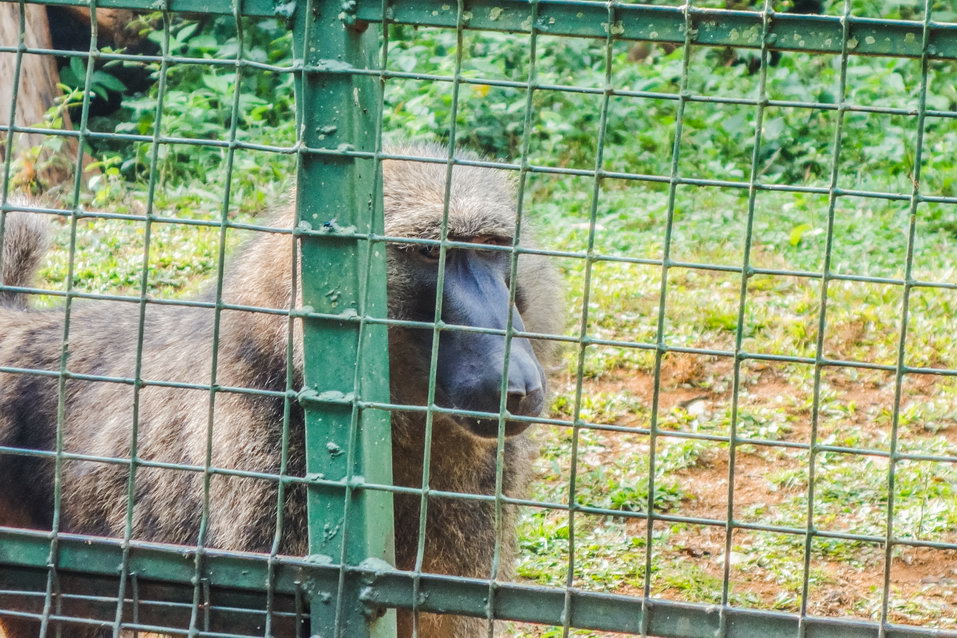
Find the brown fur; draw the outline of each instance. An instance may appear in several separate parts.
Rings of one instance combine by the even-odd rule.
[[[141,378],[210,384],[213,312],[203,309],[147,305]],[[493,505],[432,497],[429,502],[424,571],[484,578],[490,577],[495,535]],[[205,458],[209,392],[147,386],[139,394],[139,457],[202,466]],[[222,315],[217,384],[282,391],[285,387],[286,321],[282,316],[225,310]],[[226,392],[216,394],[212,466],[278,473],[282,400]],[[69,371],[125,378],[134,376],[139,317],[137,303],[77,301],[71,314]],[[64,450],[129,459],[134,391],[126,384],[72,380],[67,385]],[[134,538],[195,545],[201,511],[202,473],[139,467],[133,534]],[[276,489],[271,482],[214,475],[207,545],[226,549],[269,552],[275,531]],[[126,514],[128,470],[122,465],[67,460],[63,466],[62,529],[89,534],[123,535]],[[227,303],[274,308],[290,308],[292,239],[287,234],[263,233],[243,247],[227,267],[223,297]],[[437,237],[445,184],[445,165],[391,161],[383,163],[387,234],[410,237]],[[514,189],[500,171],[456,166],[450,204],[449,235],[458,238],[514,232]],[[436,416],[432,446],[431,488],[439,490],[494,494],[496,440],[476,437],[449,417]],[[52,449],[56,424],[57,380],[49,377],[0,373],[0,445]],[[63,310],[35,311],[0,307],[0,365],[58,370],[63,336]],[[20,497],[0,510],[0,525],[23,525],[49,530],[52,510],[52,463],[36,458],[0,455],[0,485],[19,485]],[[557,275],[542,258],[525,255],[519,259],[517,303],[528,331],[554,333],[561,328]],[[393,414],[393,467],[397,485],[421,486],[424,416],[407,412]],[[390,329],[392,399],[399,403],[423,405],[427,383],[401,328]],[[418,535],[419,496],[396,496],[396,559],[400,569],[413,569]],[[533,447],[524,433],[506,440],[505,493],[520,496],[525,490]],[[306,554],[304,493],[294,489],[287,496],[281,554]],[[424,637],[468,637],[484,634],[484,620],[422,615],[419,634]],[[389,247],[389,316],[401,318],[414,293],[403,273],[401,249]],[[302,476],[304,470],[301,410],[293,409],[289,473]],[[514,548],[515,511],[506,507],[501,578],[508,579]],[[390,150],[422,156],[444,157],[448,151],[439,146],[415,145]],[[272,221],[274,226],[291,228],[295,219],[289,206]],[[549,341],[533,344],[543,366],[553,357]],[[400,613],[401,635],[409,635],[410,614]],[[32,635],[6,626],[10,638]],[[296,384],[298,388],[301,354],[296,348]]]

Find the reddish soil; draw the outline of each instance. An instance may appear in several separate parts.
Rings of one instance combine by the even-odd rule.
[[[903,548],[892,562],[890,622],[917,624],[952,629],[957,626],[957,552],[923,548]],[[884,584],[884,547],[876,546],[855,550],[853,562],[827,561],[812,554],[812,581],[808,598],[808,614],[877,620],[872,614],[879,606]],[[680,356],[666,358],[662,365],[659,413],[704,401],[704,410],[723,410],[730,404],[733,361],[722,357]],[[767,479],[768,472],[807,467],[778,449],[749,445],[738,448],[735,460],[734,519],[745,522],[745,513],[751,505],[770,509],[807,490],[805,485],[773,489]],[[875,425],[871,416],[881,410],[892,411],[894,400],[894,374],[861,370],[852,374],[828,369],[821,378],[842,405],[853,405],[853,410],[832,422],[823,417],[819,420],[819,436],[832,427],[886,428],[890,425]],[[695,466],[675,473],[687,497],[675,514],[725,521],[727,514],[729,460],[726,446],[716,447],[716,452]],[[654,561],[693,561],[696,568],[720,582],[724,573],[725,526],[689,525],[654,546]],[[748,606],[797,612],[801,592],[772,580],[766,570],[735,566],[732,552],[732,592],[753,602]],[[811,381],[800,387],[789,381],[779,365],[749,362],[741,377],[748,405],[772,404],[779,397],[811,397]],[[651,403],[655,377],[645,372],[620,371],[595,380],[586,380],[585,393],[628,393]],[[793,407],[781,407],[792,417],[789,430],[778,438],[801,443],[810,442],[811,411],[798,400]],[[938,379],[930,374],[906,379],[903,404],[933,400]],[[618,454],[622,439],[616,432],[601,432],[603,450],[593,462],[610,462]],[[659,584],[652,596],[677,600],[689,600],[685,592]],[[803,574],[803,544],[792,544],[787,557],[793,554],[795,574]],[[518,625],[508,636],[535,636],[543,630],[531,625]],[[630,535],[645,536],[645,521],[634,518],[626,524]],[[747,543],[748,530],[735,530],[732,544]],[[957,426],[936,433],[957,441]],[[647,421],[632,424],[626,415],[615,424],[647,427]],[[641,595],[641,588],[623,588],[616,593]],[[916,426],[906,436],[931,435]],[[782,595],[789,595],[792,602],[780,605]],[[594,635],[611,637],[624,634],[602,633]],[[942,617],[934,610],[947,610]]]

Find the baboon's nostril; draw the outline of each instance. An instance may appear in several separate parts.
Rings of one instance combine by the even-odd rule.
[[[544,394],[541,388],[536,388],[528,392],[509,392],[506,405],[509,412],[514,415],[527,416],[538,416],[541,412],[544,406]]]
[[[522,409],[522,405],[526,396],[524,392],[509,392],[507,398],[506,407],[509,413],[515,415],[523,415]]]

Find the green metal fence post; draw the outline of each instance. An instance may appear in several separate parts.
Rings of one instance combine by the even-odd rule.
[[[304,320],[304,401],[308,476],[342,482],[342,486],[312,485],[308,487],[309,547],[312,558],[342,565],[336,597],[308,583],[305,590],[310,597],[313,636],[383,637],[395,635],[394,611],[383,615],[361,603],[360,583],[345,577],[345,566],[372,561],[394,562],[392,494],[362,489],[363,483],[391,484],[391,438],[389,416],[384,412],[358,408],[358,400],[388,402],[389,395],[386,327],[350,319],[385,316],[386,300],[384,246],[354,237],[352,233],[383,233],[381,186],[377,162],[341,156],[343,149],[377,150],[377,127],[378,81],[374,77],[351,74],[349,70],[373,68],[378,41],[375,30],[355,21],[350,4],[334,0],[319,0],[297,7],[295,41],[296,57],[303,65],[298,98],[301,148],[297,197],[299,228],[322,233],[302,236],[302,296],[304,306],[317,312],[343,315],[344,321]]]

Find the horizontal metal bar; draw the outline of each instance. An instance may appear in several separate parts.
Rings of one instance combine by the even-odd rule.
[[[722,614],[727,620],[728,638],[771,638],[796,636],[801,617],[788,613],[688,603],[570,589],[567,593],[571,600],[570,627],[640,634],[645,613],[648,634],[690,638],[712,637],[719,628]],[[207,551],[201,576],[208,584],[219,613],[234,612],[255,623],[255,599],[248,592],[266,591],[269,560],[274,564],[273,590],[283,602],[279,610],[287,617],[292,594],[336,593],[340,569],[337,565],[302,559]],[[195,554],[191,548],[131,543],[129,570],[136,573],[139,589],[151,593],[144,606],[168,613],[177,608],[158,597],[167,595],[173,603],[194,592]],[[116,570],[122,563],[122,544],[118,541],[60,534],[58,572],[62,581],[78,571],[96,575],[94,588],[75,593],[89,597],[100,592],[115,592],[104,596],[100,621],[108,626],[114,619]],[[492,615],[498,619],[547,624],[561,624],[565,603],[566,589],[496,582]],[[0,585],[10,581],[11,574],[22,578],[11,588],[5,587],[0,601],[10,598],[9,589],[23,589],[32,583],[44,586],[49,550],[48,534],[0,530]],[[420,573],[419,610],[483,617],[487,616],[488,581]],[[414,573],[398,571],[375,565],[346,568],[346,580],[361,585],[361,600],[372,608],[412,608]],[[870,638],[880,635],[879,623],[807,616],[803,621],[807,637],[840,635],[849,638]],[[955,631],[886,624],[884,636],[899,638],[957,638]],[[59,616],[71,619],[68,604]],[[94,620],[89,617],[89,604],[82,609],[87,621]],[[234,598],[236,607],[227,606]],[[0,610],[9,607],[0,602]]]
[[[809,365],[819,365],[823,367],[867,369],[895,373],[897,366],[859,361],[830,359],[740,351],[719,350],[589,338],[580,338],[514,331],[513,335],[536,339],[542,339],[583,344],[708,356]],[[151,386],[189,390],[199,390],[273,397],[311,400],[313,396],[289,395],[284,392],[235,386],[226,386],[125,377],[116,377],[52,370],[0,366],[0,373],[19,374],[138,386],[142,387]],[[356,405],[362,408],[422,412],[430,410],[434,412],[483,418],[497,418],[497,413],[470,411],[442,407],[437,405],[429,406],[356,401]],[[957,369],[902,366],[900,370],[901,375],[929,375],[957,377]],[[532,423],[564,425],[569,422],[562,420],[514,415],[512,419]],[[378,320],[374,322],[389,325],[397,324],[397,320]],[[467,332],[494,333],[492,330],[470,330]],[[351,400],[343,398],[337,402],[351,404]],[[359,321],[351,316],[341,321]],[[368,322],[373,323],[372,318],[365,318]]]
[[[570,615],[568,627],[636,634],[643,632],[643,617],[647,615],[646,634],[676,638],[703,638],[718,635],[722,614],[729,620],[724,635],[730,638],[788,638],[798,635],[799,617],[793,614],[725,606],[682,603],[660,599],[590,592],[572,588],[568,590]],[[558,624],[566,607],[566,590],[507,584],[496,584],[493,617],[543,624]],[[483,615],[489,586],[484,582],[437,576],[422,576],[420,610],[478,616]],[[879,625],[873,622],[806,616],[802,623],[807,637],[872,638],[880,635]],[[411,605],[411,589],[404,580],[409,576],[399,573],[381,575],[367,591],[367,600],[388,606],[406,607]],[[887,624],[883,635],[896,638],[926,637],[957,638],[957,632]]]
[[[601,170],[556,167],[528,164],[523,169],[520,164],[483,160],[454,159],[451,163],[455,165],[491,168],[512,171],[524,170],[532,174],[608,179],[704,187],[732,188],[742,190],[754,189],[760,191],[814,194],[838,197],[854,197],[905,202],[915,201],[919,203],[957,204],[957,197],[911,194],[788,184],[778,184],[744,181],[710,179]],[[37,127],[0,125],[0,133],[10,132],[65,137],[137,142],[165,145],[182,145],[228,148],[284,154],[314,155],[336,157],[349,157],[372,160],[395,160],[442,164],[449,163],[447,159],[393,154],[389,153],[337,148],[319,148],[296,146],[270,146],[244,142],[209,139],[157,136],[93,131],[88,129],[68,130]],[[157,217],[150,217],[154,221],[219,227],[222,223],[200,220],[183,220],[171,221]],[[114,215],[83,212],[82,217],[98,217],[122,219],[134,219],[136,215]],[[635,259],[602,256],[609,261],[643,262]],[[537,254],[560,255],[560,251],[526,250]],[[317,233],[295,231],[306,237]],[[947,111],[948,117],[954,117],[955,113]],[[244,227],[240,224],[229,223],[234,227]],[[4,210],[21,208],[4,206]],[[411,243],[428,240],[411,240]]]
[[[616,39],[684,43],[686,19],[693,29],[692,42],[699,45],[760,48],[763,44],[770,50],[839,54],[843,51],[842,17],[775,13],[770,21],[766,43],[761,42],[763,16],[762,12],[644,5],[618,5],[615,9],[617,22],[608,24],[608,3],[577,0],[542,0],[537,3],[537,19],[533,25],[531,4],[524,0],[473,0],[466,3],[463,26],[467,29],[530,33],[533,26],[540,33],[551,35],[606,38],[610,29]],[[852,17],[849,22],[848,54],[920,58],[923,22]],[[391,23],[452,28],[457,26],[456,4],[437,0],[392,0],[387,6],[385,20]],[[233,0],[166,0],[160,4],[153,0],[97,0],[97,7],[218,14],[233,14]],[[957,24],[931,21],[927,54],[930,59],[957,59]],[[277,0],[241,0],[241,15],[286,17],[290,14],[296,3]],[[384,22],[383,3],[378,0],[357,0],[354,11],[359,19],[368,22]],[[88,6],[88,0],[27,0],[33,4]]]
[[[784,276],[819,279],[825,277],[823,272],[736,266],[654,258],[639,258],[606,253],[543,249],[525,246],[507,246],[485,245],[483,250],[602,262],[625,263],[649,266],[706,270],[763,275]],[[131,221],[214,228],[224,228],[304,236],[333,236],[318,230],[292,229],[230,221],[190,219],[152,215],[32,207],[9,202],[0,206],[2,212],[23,211],[68,218]],[[288,315],[289,309],[272,308],[183,299],[164,299],[139,296],[52,290],[41,288],[2,286],[0,289],[21,293],[67,297],[162,304],[209,308],[218,308]],[[413,245],[444,246],[456,248],[471,248],[475,245],[470,242],[418,238],[355,232],[351,233],[339,233],[334,237],[363,239],[372,242]],[[906,282],[897,278],[828,272],[827,279],[895,285],[907,284],[912,288],[920,287],[948,289],[957,289],[957,283],[914,279]],[[338,316],[304,312],[297,315],[306,318],[332,318],[346,320]],[[432,327],[428,322],[394,321],[389,325],[398,325]],[[532,338],[547,338],[551,336],[517,332],[515,334]],[[881,194],[869,192],[862,195],[855,192],[853,196],[876,197]],[[834,193],[840,195],[852,196],[850,193]],[[921,201],[931,201],[930,197]]]
[[[157,468],[190,473],[208,472],[213,475],[258,479],[291,485],[317,484],[332,487],[374,490],[398,494],[422,495],[422,488],[378,483],[355,479],[349,482],[324,478],[317,475],[296,476],[212,466],[208,467],[142,459],[136,459],[137,467]],[[662,520],[672,522],[705,525],[726,526],[728,520],[656,513],[650,515],[643,511],[632,511],[583,505],[570,506],[564,503],[502,496],[503,503],[536,509],[567,511],[571,509],[589,514],[614,517]],[[58,456],[63,459],[115,465],[131,466],[132,460],[128,458],[0,446],[0,455],[11,455],[53,460]],[[812,445],[802,442],[741,437],[735,437],[735,444],[809,451]],[[731,443],[728,436],[687,431],[660,429],[658,433],[659,438],[709,441],[721,444]],[[486,502],[495,502],[496,496],[486,494],[466,493],[430,488],[428,492],[431,497]],[[833,452],[890,458],[890,451],[822,445],[815,445],[813,453]],[[957,464],[957,457],[953,456],[898,452],[892,455],[896,461],[909,461]],[[884,542],[884,537],[816,529],[809,532],[816,536],[864,542]],[[600,424],[580,420],[576,425],[584,429],[649,435],[651,431],[647,428]],[[732,527],[788,534],[808,534],[808,529],[773,525],[760,525],[739,521],[731,521]],[[950,543],[901,537],[891,539],[892,544],[949,549],[957,549],[957,543]],[[573,423],[547,419],[548,424],[571,428]]]
[[[234,0],[96,0],[96,8],[111,9],[130,9],[146,12],[165,11],[203,14],[233,15],[234,10]],[[296,0],[285,2],[281,0],[240,0],[240,14],[244,16],[289,18],[295,8]],[[29,4],[39,4],[61,6],[75,6],[86,7],[90,6],[90,0],[24,0]]]
[[[81,50],[35,47],[19,44],[15,46],[0,46],[0,53],[36,55],[46,55],[67,58],[90,59],[103,62],[118,61],[122,62],[153,63],[159,64],[165,61],[169,65],[187,64],[214,67],[227,67],[235,69],[252,69],[277,73],[292,73],[301,71],[303,65],[274,65],[241,58],[202,58],[174,55],[153,55],[139,52],[129,53],[105,50]]]
[[[142,580],[190,583],[195,575],[196,548],[130,541],[129,571]],[[93,537],[81,535],[58,534],[59,561],[57,566],[66,570],[113,577],[122,561],[123,542],[119,539]],[[269,556],[204,550],[214,565],[202,576],[211,586],[247,590],[261,590],[266,588]],[[49,565],[49,548],[51,536],[49,532],[0,528],[0,564],[46,569]],[[299,576],[289,565],[279,565],[272,585],[276,592],[294,593]]]
[[[170,65],[184,64],[219,67],[240,67],[279,73],[323,72],[373,76],[382,80],[398,79],[497,87],[524,90],[531,88],[537,91],[636,98],[640,99],[799,109],[902,116],[917,118],[918,109],[853,103],[816,102],[760,98],[629,90],[612,87],[593,87],[562,84],[538,83],[531,85],[526,81],[481,77],[456,77],[451,75],[376,69],[352,69],[347,67],[335,70],[296,63],[284,66],[270,65],[247,60],[238,60],[122,53],[89,52],[72,50],[6,46],[0,46],[0,53],[19,53],[83,59],[92,58],[105,61],[151,62],[156,63],[165,61]],[[247,144],[238,140],[231,142],[199,140],[186,138],[187,144],[223,146],[288,153],[296,151],[287,147],[275,147]],[[24,126],[0,126],[0,132],[11,130],[18,132],[56,134],[79,137],[78,131]],[[153,142],[154,136],[87,131],[86,135],[104,138]],[[926,109],[923,114],[928,118],[957,119],[957,110]],[[169,143],[177,138],[159,136],[155,138],[158,143]]]
[[[121,622],[121,629],[155,632],[164,635],[189,635],[188,624],[194,606],[192,588],[146,581],[141,583],[136,576],[135,592],[127,591],[124,602],[127,621]],[[63,620],[75,625],[111,628],[117,605],[118,591],[114,577],[63,573],[58,580],[58,613],[51,615],[51,620]],[[266,613],[263,608],[261,592],[217,591],[215,600],[212,596],[203,604],[203,613],[212,619],[219,631],[202,631],[194,635],[212,638],[245,638],[251,628],[261,636]],[[5,566],[0,565],[0,615],[40,621],[46,596],[47,570]],[[270,614],[273,620],[274,635],[295,635],[292,627],[297,618],[294,596],[281,594],[274,599]],[[229,599],[227,605],[217,604],[220,594]],[[287,630],[280,634],[276,630],[277,625]]]
[[[537,3],[537,20],[533,23],[531,5],[524,0],[476,0],[466,3],[466,29],[530,32],[533,27],[539,34],[607,38],[609,30],[616,39],[684,43],[686,18],[692,29],[691,42],[702,45],[762,48],[763,12],[641,5],[618,5],[614,8],[616,23],[608,24],[608,3],[573,0],[543,0]],[[774,13],[768,26],[767,49],[839,54],[843,50],[841,17]],[[922,22],[850,17],[847,50],[852,54],[909,57],[921,57]],[[420,0],[393,0],[388,7],[389,22],[455,28],[457,21],[455,3],[427,2]],[[928,57],[939,59],[957,59],[957,24],[930,22]],[[382,21],[382,3],[367,1],[359,2],[358,15],[360,19],[372,22]]]

